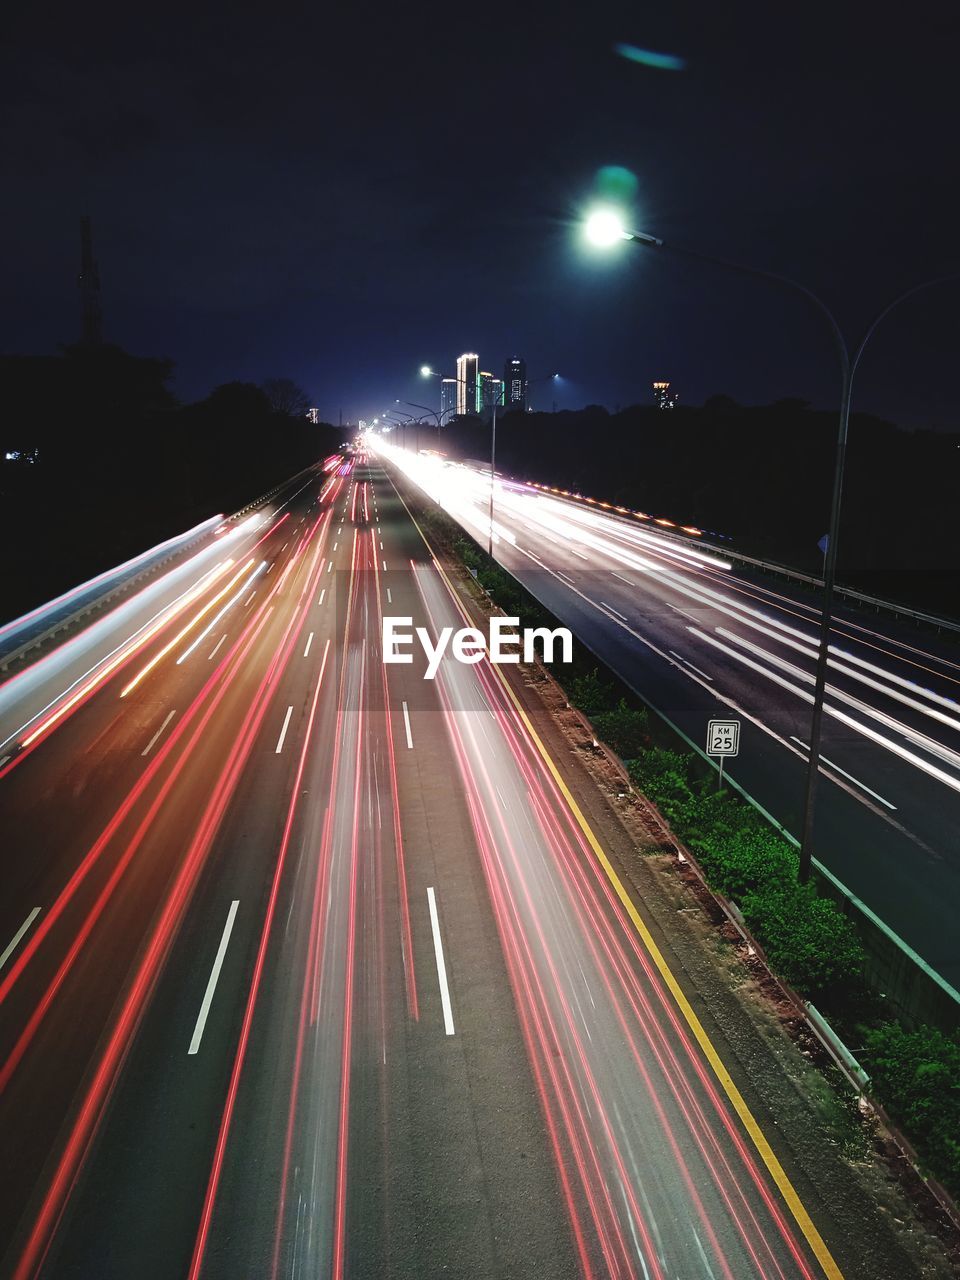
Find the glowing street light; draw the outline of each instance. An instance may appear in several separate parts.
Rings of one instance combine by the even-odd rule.
[[[448,377],[428,364],[422,364],[419,369],[419,373],[422,378],[437,378],[442,384],[448,382],[455,383],[458,388],[467,385],[462,379],[455,377]],[[443,418],[457,416],[457,408],[443,409],[443,394],[441,389],[441,411],[438,415],[434,410],[429,410],[438,421],[438,432],[443,423]],[[410,404],[414,402],[403,402]],[[414,407],[423,407],[418,405]]]
[[[584,233],[588,241],[596,247],[608,248],[620,241],[633,238],[631,233],[625,229],[622,219],[616,211],[607,208],[594,210],[587,218],[584,228]]]

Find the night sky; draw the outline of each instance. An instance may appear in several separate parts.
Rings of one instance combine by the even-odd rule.
[[[499,372],[506,354],[524,354],[531,377],[561,371],[560,407],[647,401],[652,379],[670,378],[687,404],[721,391],[749,404],[797,394],[823,406],[836,403],[837,373],[829,342],[803,304],[716,270],[626,246],[604,259],[585,254],[575,229],[603,166],[623,166],[638,179],[631,222],[668,240],[791,275],[823,295],[850,332],[907,284],[959,267],[956,52],[949,5],[610,4],[571,5],[218,7],[42,5],[7,19],[0,77],[4,170],[0,349],[42,353],[78,336],[78,217],[91,213],[102,282],[105,336],[134,352],[175,358],[177,395],[195,399],[225,380],[291,376],[304,385],[327,419],[371,417],[398,396],[433,404],[437,393],[415,377],[424,360],[449,373],[460,350],[477,350],[483,367]],[[960,429],[956,383],[960,282],[913,301],[884,327],[862,367],[856,406],[910,425]],[[680,70],[631,62],[614,51],[618,41],[678,58]]]

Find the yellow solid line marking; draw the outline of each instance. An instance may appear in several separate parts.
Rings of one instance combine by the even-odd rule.
[[[630,896],[598,841],[515,695],[500,672],[493,667],[578,823],[696,1039],[817,1259],[829,1280],[844,1280],[840,1270],[728,1071],[636,908]]]
[[[495,664],[489,664],[506,692],[632,922],[637,932],[765,1165],[828,1280],[844,1280],[842,1273],[718,1053],[617,874],[515,694]],[[456,594],[444,571],[434,557],[434,563],[458,606],[463,611]],[[430,545],[416,520],[406,509],[429,551]]]

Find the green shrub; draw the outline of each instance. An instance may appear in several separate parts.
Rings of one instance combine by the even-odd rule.
[[[707,853],[714,843],[753,830],[752,812],[748,810],[726,791],[718,791],[712,778],[691,783],[693,798],[684,819],[685,825],[681,835],[688,844],[699,853]]]
[[[598,669],[594,668],[585,674],[573,677],[569,682],[567,693],[570,702],[590,717],[594,717],[614,705],[614,691],[612,685],[601,682]]]
[[[598,737],[608,744],[621,758],[629,760],[638,757],[649,743],[648,724],[648,716],[645,710],[630,707],[622,697],[614,710],[598,712],[593,715],[593,723]]]
[[[683,838],[695,820],[699,798],[689,778],[689,756],[656,747],[628,765],[631,777],[645,794],[653,800],[678,835]]]
[[[638,786],[656,802],[659,797],[668,777],[672,779],[680,779],[687,788],[688,767],[691,757],[682,753],[662,748],[655,747],[629,763],[629,773]]]
[[[712,886],[739,903],[746,893],[768,886],[779,886],[796,882],[798,859],[795,850],[772,830],[758,826],[743,826],[710,839],[697,851]]]
[[[483,567],[488,558],[484,556],[472,541],[462,537],[457,537],[453,544],[454,552],[468,568],[478,571]]]
[[[890,1023],[866,1032],[864,1060],[879,1098],[916,1145],[931,1172],[956,1194],[960,1191],[960,1037],[946,1035],[938,1029],[926,1026],[910,1031],[895,1023]]]
[[[744,894],[739,906],[749,927],[764,947],[775,971],[803,995],[813,998],[856,984],[862,969],[864,958],[862,947],[851,924],[831,900],[819,897],[810,883],[802,885],[790,880],[773,881]]]

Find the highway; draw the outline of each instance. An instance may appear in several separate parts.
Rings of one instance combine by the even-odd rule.
[[[379,646],[385,612],[430,629],[464,625],[462,607],[381,466],[364,459],[314,474],[234,537],[227,563],[205,557],[153,599],[102,643],[89,684],[55,662],[15,688],[3,713],[30,726],[0,773],[5,888],[0,905],[0,1236],[4,1276],[137,1277],[551,1276],[808,1280],[884,1274],[799,1169],[771,1116],[743,1095],[735,1055],[713,1038],[605,853],[509,684],[492,665],[445,662],[436,681],[423,680],[423,665],[385,665]],[[893,1252],[890,1276],[911,1273]]]
[[[719,553],[659,532],[657,527],[500,477],[495,494],[494,554],[545,606],[693,744],[703,749],[708,719],[733,715],[742,721],[740,754],[725,773],[791,834],[800,832],[818,629],[817,604],[794,588],[733,568]],[[839,607],[833,631],[822,744],[822,779],[816,809],[815,857],[950,985],[960,989],[960,946],[955,922],[960,893],[960,661],[957,651],[884,616]],[[489,532],[489,472],[424,454],[418,457],[378,442],[377,448],[447,509],[485,547]]]

